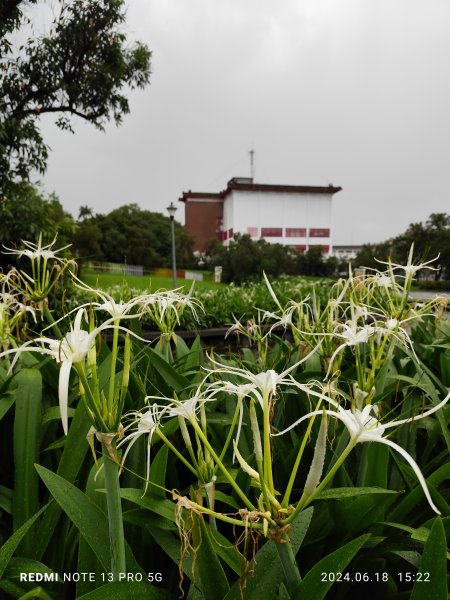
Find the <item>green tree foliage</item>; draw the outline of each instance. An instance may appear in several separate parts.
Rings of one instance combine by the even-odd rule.
[[[380,268],[380,264],[373,257],[386,261],[390,259],[397,263],[403,263],[412,244],[414,244],[414,260],[419,263],[439,256],[439,260],[435,264],[441,267],[440,270],[432,272],[435,279],[450,278],[450,215],[443,213],[432,213],[425,223],[420,222],[410,224],[405,232],[396,237],[378,244],[369,244],[363,245],[354,262],[355,265],[373,268]],[[425,270],[421,272],[422,277],[430,276],[430,272]]]
[[[171,232],[170,219],[161,214],[143,210],[136,204],[128,204],[116,209],[105,215],[93,215],[88,207],[81,207],[77,232],[75,238],[75,248],[77,255],[80,259],[100,260],[114,262],[142,265],[146,268],[170,266],[171,262]],[[177,265],[181,267],[188,267],[193,265],[193,240],[181,225],[175,221],[176,250],[177,254]]]
[[[0,9],[0,192],[5,193],[12,182],[28,178],[30,171],[45,172],[48,150],[39,128],[39,116],[45,113],[54,113],[58,116],[56,123],[60,128],[72,130],[70,118],[75,115],[102,129],[107,121],[113,120],[118,124],[129,110],[129,103],[122,89],[142,88],[149,82],[151,52],[140,42],[128,46],[123,27],[125,17],[124,0],[84,0],[60,1],[53,5],[54,18],[47,32],[30,38],[15,52],[15,37],[26,21],[21,9],[28,3],[20,0],[3,0]]]
[[[322,276],[331,276],[335,274],[338,266],[336,260],[332,257],[324,259],[321,246],[313,246],[303,255],[287,245],[269,243],[264,240],[253,241],[247,234],[236,234],[228,247],[224,247],[218,240],[212,239],[207,243],[205,253],[206,262],[212,267],[222,265],[222,277],[225,282],[234,282],[239,284],[253,278],[259,279],[264,271],[267,275],[276,276],[283,274],[292,274]]]
[[[55,194],[45,195],[40,192],[38,188],[28,183],[22,182],[11,186],[8,195],[0,198],[0,243],[10,247],[20,244],[21,240],[36,241],[42,232],[43,240],[49,242],[57,235],[61,246],[71,243],[75,231],[76,225],[71,215],[64,210],[59,200]],[[11,256],[0,255],[0,262],[4,264],[10,262]]]

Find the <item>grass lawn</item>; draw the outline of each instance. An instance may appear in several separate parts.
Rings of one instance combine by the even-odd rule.
[[[84,270],[81,279],[88,285],[92,287],[98,287],[102,289],[106,289],[112,286],[124,286],[134,288],[141,290],[155,291],[159,289],[173,289],[172,279],[167,277],[160,277],[148,275],[141,276],[116,274],[112,273],[101,273]],[[217,289],[225,284],[219,284],[209,281],[195,281],[195,289]],[[185,293],[189,291],[192,281],[183,279],[177,279],[177,288],[182,288]]]

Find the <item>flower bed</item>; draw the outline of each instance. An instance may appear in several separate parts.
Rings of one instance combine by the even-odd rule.
[[[450,330],[442,298],[418,306],[408,299],[416,270],[433,266],[414,264],[412,250],[405,265],[386,264],[362,279],[351,276],[332,285],[305,286],[286,279],[226,292],[225,299],[203,298],[221,316],[232,315],[230,331],[249,342],[238,354],[205,355],[198,338],[186,344],[176,333],[176,326],[201,321],[203,313],[200,297],[172,291],[131,294],[122,299],[74,280],[83,295],[62,320],[56,322],[46,300],[70,265],[50,246],[37,243],[21,253],[31,261],[33,275],[20,271],[1,276],[0,424],[4,450],[0,507],[5,515],[0,552],[0,589],[9,597],[35,593],[46,598],[82,598],[177,597],[180,593],[201,598],[324,598],[332,587],[333,598],[357,597],[369,591],[376,598],[426,594],[446,597],[447,521],[449,514],[449,370]],[[160,331],[159,339],[149,344],[140,334],[147,321]],[[28,315],[35,315],[38,335],[23,327]],[[107,331],[112,342],[105,344],[102,333]],[[48,324],[42,331],[41,316]]]

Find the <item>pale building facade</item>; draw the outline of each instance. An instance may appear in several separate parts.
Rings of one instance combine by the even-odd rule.
[[[185,226],[194,236],[196,240],[195,250],[202,252],[208,239],[217,238],[225,245],[229,244],[235,234],[248,234],[254,240],[263,239],[270,243],[278,243],[291,246],[299,251],[306,251],[311,246],[321,245],[324,254],[330,254],[332,250],[332,197],[342,188],[331,186],[301,186],[262,184],[256,183],[250,178],[241,178],[235,177],[228,182],[226,189],[218,193],[184,192],[180,200],[185,203]]]

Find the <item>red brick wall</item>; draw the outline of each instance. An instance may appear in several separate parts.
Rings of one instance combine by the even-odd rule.
[[[213,238],[218,239],[218,231],[223,218],[223,202],[199,201],[201,200],[191,201],[187,200],[185,204],[185,227],[195,238],[194,251],[198,251],[203,252],[207,241]]]

